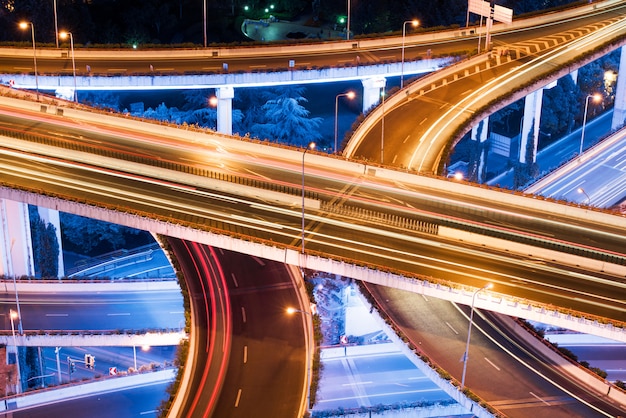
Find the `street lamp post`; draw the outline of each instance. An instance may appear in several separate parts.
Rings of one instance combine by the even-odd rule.
[[[405,21],[403,24],[402,38],[401,59],[401,83],[400,88],[403,89],[404,71],[405,49],[406,24],[411,23],[413,27],[417,27],[419,25],[419,21],[415,19],[409,21]]]
[[[19,359],[19,355],[16,337],[15,333],[14,320],[19,318],[17,312],[10,309],[10,317],[12,334],[15,350],[15,355],[17,371],[18,384],[16,389],[18,394],[22,392],[21,387],[21,376]]]
[[[203,43],[205,49],[207,46],[207,7],[206,0],[203,0]]]
[[[382,166],[384,159],[384,132],[385,124],[384,126],[385,108],[385,93],[384,86],[381,94],[382,98],[382,107],[381,128],[381,141],[380,158],[380,162]]]
[[[73,36],[71,32],[62,32],[59,34],[61,38],[65,39],[69,36],[70,40],[71,54],[72,58],[73,80],[74,84],[73,101],[77,103],[77,88],[76,69],[75,62],[74,45]]]
[[[311,358],[313,354],[312,351],[310,335],[313,335],[313,327],[312,320],[313,322],[313,317],[312,313],[306,311],[288,307],[286,311],[288,315],[293,315],[295,313],[301,313],[310,317],[310,323],[307,319],[307,332],[305,332],[305,343],[307,348],[306,363],[306,380],[307,384],[306,393],[306,409],[308,413],[310,406],[310,395],[312,375],[311,368]]]
[[[583,194],[584,194],[587,200],[587,203],[590,204],[590,197],[582,187],[579,187],[577,190],[578,193]]]
[[[581,157],[583,150],[583,144],[584,140],[585,130],[587,119],[588,108],[590,99],[593,99],[595,103],[596,102],[600,100],[601,96],[598,94],[595,94],[591,95],[587,95],[587,96],[585,100],[585,105],[583,117],[583,122],[581,130],[581,138],[579,152],[579,158]]]
[[[58,50],[59,46],[59,38],[58,25],[57,6],[57,0],[53,0],[53,11],[54,15],[55,35],[55,39],[56,47]]]
[[[351,0],[347,0],[347,16],[346,35],[346,40],[349,40],[350,38],[350,25],[351,5]]]
[[[302,233],[301,240],[301,255],[304,256],[305,252],[305,156],[308,150],[314,149],[316,144],[314,142],[310,142],[305,149],[302,155],[302,224],[301,235]]]
[[[36,89],[37,99],[39,99],[38,78],[37,67],[36,52],[35,33],[34,26],[32,22],[23,22],[19,23],[19,28],[26,29],[30,24],[31,30],[32,42],[33,50],[34,72],[36,85]]]
[[[137,362],[136,345],[133,345],[133,355],[134,369],[136,373],[138,370],[137,366]],[[147,345],[142,345],[141,350],[145,352],[149,350],[151,346]]]
[[[346,97],[351,100],[355,97],[355,93],[353,91],[349,91],[349,92],[336,95],[335,106],[335,113],[334,136],[334,153],[336,154],[338,151],[338,101],[339,97],[345,96]]]
[[[473,323],[474,306],[475,298],[478,293],[483,290],[490,289],[493,285],[490,283],[475,291],[472,296],[471,309],[470,314],[469,325],[467,339],[465,351],[463,357],[463,367],[461,385],[461,391],[464,389],[466,372],[467,365],[471,331]]]

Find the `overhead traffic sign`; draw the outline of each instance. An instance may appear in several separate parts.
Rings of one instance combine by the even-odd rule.
[[[491,17],[496,21],[508,24],[512,23],[513,10],[512,9],[497,5],[494,5],[492,11],[491,3],[487,1],[481,0],[468,0],[468,6],[469,12],[488,18]]]

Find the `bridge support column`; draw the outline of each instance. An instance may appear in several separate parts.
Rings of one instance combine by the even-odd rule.
[[[486,142],[489,135],[488,129],[489,117],[487,117],[472,127],[471,138],[473,142],[473,146],[472,149],[476,151],[471,153],[467,176],[469,181],[474,181],[480,183],[484,182],[485,178],[488,147]]]
[[[626,52],[624,47],[621,47],[619,70],[615,95],[614,110],[612,120],[611,129],[615,130],[623,127],[626,121]],[[623,71],[624,76],[621,75]]]
[[[218,100],[217,109],[217,131],[224,134],[232,135],[232,100],[234,97],[234,88],[231,86],[226,86],[216,89],[216,95]]]
[[[529,94],[525,99],[524,112],[519,147],[519,163],[533,163],[536,159],[537,147],[541,109],[543,94],[543,89],[539,89]],[[528,143],[532,140],[532,144]]]
[[[1,199],[0,204],[0,247],[2,262],[0,266],[2,274],[9,276],[34,276],[34,264],[30,226],[27,204]]]
[[[63,258],[60,219],[59,212],[56,210],[41,207],[37,207],[40,218],[47,224],[51,224],[55,227],[56,236],[59,248],[58,263],[58,277],[63,277],[65,274]]]
[[[55,90],[55,97],[70,101],[74,101],[74,88],[70,87],[61,87]]]
[[[526,96],[519,148],[519,157],[518,161],[521,163],[534,163],[536,160],[541,112],[543,93],[544,89],[550,89],[556,86],[556,81],[544,87],[533,92]]]
[[[381,98],[381,93],[384,88],[386,84],[386,78],[371,78],[361,80],[364,89],[363,92],[363,112],[367,111],[372,107],[376,105],[380,102]]]

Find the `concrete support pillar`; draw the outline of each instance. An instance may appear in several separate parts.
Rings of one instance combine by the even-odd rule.
[[[386,79],[382,77],[377,78],[362,79],[363,91],[363,112],[365,112],[371,108],[379,103],[381,99],[381,92],[384,88],[386,84]]]
[[[611,128],[613,130],[621,128],[626,123],[626,55],[625,48],[621,47],[619,70],[617,77],[617,82],[615,94],[614,109]],[[622,70],[625,74],[625,76],[621,76]]]
[[[231,86],[224,86],[216,89],[216,95],[218,100],[217,109],[217,131],[227,135],[232,135],[232,100],[234,97],[234,88]]]
[[[523,163],[527,163],[527,152],[532,149],[532,154],[531,158],[528,162],[534,163],[536,160],[540,121],[543,93],[543,89],[550,89],[557,85],[556,81],[544,87],[529,94],[525,99],[525,103],[519,147],[519,162]],[[528,144],[529,139],[533,141],[532,148]]]
[[[52,224],[55,228],[56,232],[56,236],[59,248],[58,265],[58,277],[63,277],[65,274],[63,258],[62,242],[61,237],[61,231],[59,211],[42,207],[38,207],[38,212],[41,219],[47,224]]]
[[[481,183],[483,182],[486,171],[487,154],[488,150],[485,144],[489,136],[488,128],[489,118],[488,116],[476,125],[472,127],[471,139],[478,142],[480,146],[476,146],[479,153],[476,157],[475,166],[475,175],[476,179],[469,179]],[[472,174],[468,173],[468,175],[473,176]]]
[[[70,101],[74,101],[74,88],[70,87],[59,87],[59,88],[55,90],[55,96],[58,98]]]
[[[532,154],[533,152],[532,158],[528,162],[536,162],[537,142],[539,131],[539,126],[543,93],[543,89],[539,89],[529,94],[525,99],[524,113],[520,140],[519,145],[519,162],[523,163],[527,162],[527,152],[529,151],[529,147],[528,140],[533,141]]]
[[[34,276],[34,264],[30,226],[27,204],[2,199],[0,202],[0,247],[2,262],[0,266],[2,274],[9,276]]]

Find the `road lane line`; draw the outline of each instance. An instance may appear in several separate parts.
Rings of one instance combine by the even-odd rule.
[[[450,323],[446,322],[445,323],[456,335],[460,334],[458,332]]]
[[[44,316],[49,317],[66,317],[69,315],[67,314],[59,314],[49,313],[51,314],[47,314]]]
[[[535,394],[533,392],[529,392],[530,394],[531,395],[548,406],[551,406],[551,404],[546,401]]]
[[[231,276],[234,283],[235,288],[239,287],[238,282],[234,273],[231,273]]]
[[[246,308],[242,306],[241,308],[242,316],[243,323],[246,323],[247,321],[246,313],[245,309]]]
[[[264,261],[258,257],[254,256],[251,257],[261,266],[264,267],[266,265]]]
[[[247,344],[245,347],[244,345],[243,356],[243,363],[246,364],[247,362],[248,349]]]
[[[234,407],[235,406],[237,408],[239,403],[242,391],[242,389],[239,389],[237,395],[235,403]]]
[[[363,384],[371,384],[374,382],[372,381],[359,381],[361,382],[345,383],[341,385],[344,386],[357,386]]]
[[[130,316],[130,313],[108,313],[107,316]]]
[[[487,362],[493,367],[497,370],[500,371],[501,369],[492,362],[486,357],[484,357],[484,360]]]

